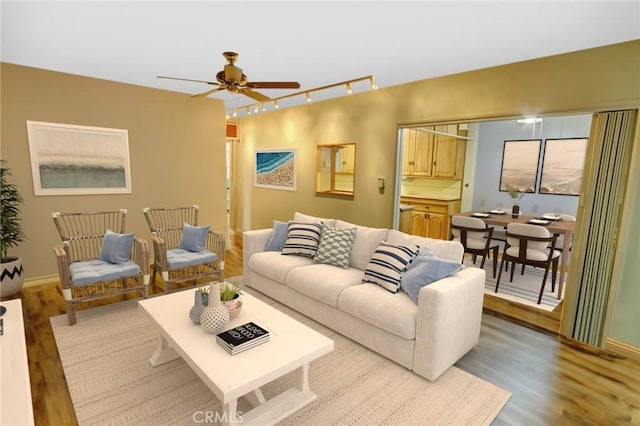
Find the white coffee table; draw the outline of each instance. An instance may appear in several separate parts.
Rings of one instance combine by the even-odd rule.
[[[241,313],[228,324],[230,328],[252,321],[270,331],[270,338],[268,342],[232,356],[216,343],[215,335],[207,333],[204,328],[193,323],[189,318],[189,311],[194,302],[194,290],[185,290],[179,292],[139,301],[139,306],[157,327],[159,334],[158,348],[149,360],[154,367],[181,357],[196,373],[223,404],[223,412],[212,414],[225,424],[240,423],[244,425],[258,425],[275,424],[316,399],[316,395],[309,389],[308,376],[309,362],[333,350],[334,342],[330,339],[245,292],[242,297],[243,306]],[[266,402],[260,387],[294,370],[296,374],[296,385]],[[237,399],[244,395],[255,408],[245,413],[237,413]]]

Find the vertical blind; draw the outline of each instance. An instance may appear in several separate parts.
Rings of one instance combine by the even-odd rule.
[[[585,206],[581,216],[579,233],[581,242],[580,252],[584,254],[582,264],[583,268],[570,271],[574,282],[579,283],[575,320],[573,325],[572,338],[597,347],[601,344],[608,297],[610,288],[619,222],[627,173],[633,140],[637,111],[616,111],[595,114],[592,124],[590,146],[586,164],[581,203]]]

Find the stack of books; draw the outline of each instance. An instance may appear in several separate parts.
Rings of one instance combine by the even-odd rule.
[[[253,322],[250,322],[220,333],[216,335],[216,340],[219,345],[223,347],[226,351],[232,355],[239,353],[268,341],[269,339],[269,331],[259,326]]]

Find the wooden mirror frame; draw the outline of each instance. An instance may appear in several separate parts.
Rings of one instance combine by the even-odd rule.
[[[317,146],[317,154],[316,195],[322,195],[340,196],[353,198],[355,190],[356,150],[356,143],[349,143],[323,144]]]

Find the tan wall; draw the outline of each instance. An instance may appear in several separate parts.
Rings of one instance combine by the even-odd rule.
[[[188,95],[2,63],[1,70],[1,156],[12,170],[12,182],[17,184],[25,200],[22,210],[22,224],[28,240],[10,253],[22,257],[27,281],[57,274],[52,248],[59,239],[51,218],[53,211],[98,211],[125,208],[129,211],[127,229],[148,240],[149,232],[141,208],[199,204],[201,208],[200,224],[211,224],[215,230],[224,231],[226,226],[225,197],[225,131],[224,108],[222,101],[209,98],[192,98]],[[28,120],[123,129],[128,131],[133,194],[117,195],[34,196],[26,124]]]
[[[297,210],[320,216],[337,217],[364,225],[386,227],[391,225],[393,216],[393,179],[395,175],[397,127],[399,123],[472,121],[516,116],[598,111],[613,108],[637,108],[640,102],[640,41],[636,41],[432,79],[350,96],[241,118],[239,126],[244,168],[241,173],[243,185],[237,196],[241,197],[239,204],[244,207],[243,229],[255,229],[270,226],[273,219],[286,220]],[[315,196],[315,156],[317,143],[357,142],[357,160],[355,183],[355,196],[353,200],[328,199]],[[298,189],[295,193],[253,187],[253,155],[256,148],[293,148],[298,150]],[[378,176],[387,177],[387,188],[384,194],[379,193],[375,183]]]

